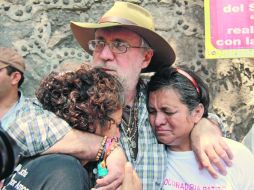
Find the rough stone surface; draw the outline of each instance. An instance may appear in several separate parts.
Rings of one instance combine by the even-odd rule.
[[[151,11],[155,19],[156,27],[157,32],[166,38],[175,50],[177,55],[177,59],[175,65],[186,65],[195,71],[206,80],[209,86],[212,100],[210,110],[220,116],[227,127],[229,137],[240,141],[254,122],[254,73],[254,67],[253,60],[247,59],[204,60],[204,12],[202,0],[189,1],[179,0],[131,0],[129,1],[143,6]],[[36,87],[40,79],[54,69],[68,62],[88,62],[90,58],[79,46],[73,37],[70,30],[69,24],[71,20],[78,21],[94,22],[115,2],[111,0],[24,0],[0,0],[0,46],[15,47],[26,59],[27,70],[25,75],[26,79],[22,88],[27,96],[33,96]]]

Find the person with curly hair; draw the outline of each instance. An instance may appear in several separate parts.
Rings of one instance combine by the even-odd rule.
[[[39,87],[36,92],[36,96],[44,109],[48,110],[54,113],[59,117],[63,119],[71,126],[76,129],[98,134],[102,136],[120,136],[118,125],[121,123],[122,109],[124,103],[123,88],[120,82],[114,77],[106,73],[100,69],[90,69],[83,66],[76,71],[60,73],[54,72],[50,73],[47,77],[42,80]]]

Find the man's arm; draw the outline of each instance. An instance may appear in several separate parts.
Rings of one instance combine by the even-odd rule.
[[[211,175],[215,178],[217,178],[217,173],[215,169],[212,165],[213,164],[217,167],[219,172],[224,175],[226,175],[226,170],[221,160],[221,159],[229,166],[233,165],[231,160],[233,157],[232,153],[230,149],[224,141],[222,137],[220,128],[216,125],[215,121],[210,121],[209,119],[203,118],[196,125],[192,131],[191,136],[191,140],[192,148],[195,153],[200,165],[200,168],[206,168]]]
[[[35,99],[26,99],[23,105],[17,115],[17,117],[14,123],[8,127],[7,132],[16,142],[22,151],[22,155],[26,157],[42,154],[56,153],[60,153],[69,154],[78,158],[81,160],[95,160],[97,154],[103,137],[98,136],[87,132],[84,132],[71,128],[68,123],[51,112],[43,109],[40,103]]]
[[[51,147],[42,154],[46,154],[59,153],[65,154],[68,154],[73,156],[76,157],[81,160],[94,161],[99,150],[103,137],[93,134],[87,132],[83,132],[75,129],[71,129],[64,137],[57,142]]]

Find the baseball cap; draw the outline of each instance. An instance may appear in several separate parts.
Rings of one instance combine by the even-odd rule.
[[[18,52],[11,48],[1,47],[0,48],[0,69],[4,68],[8,66],[11,66],[17,69],[23,73],[24,73],[25,69],[25,60],[23,58]]]

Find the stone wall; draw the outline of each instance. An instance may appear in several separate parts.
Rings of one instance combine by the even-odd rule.
[[[132,0],[131,2],[139,4],[151,11],[155,19],[156,29],[158,33],[165,37],[175,50],[177,57],[175,65],[186,65],[195,71],[207,81],[210,89],[212,102],[210,110],[220,116],[226,125],[228,132],[228,136],[239,141],[242,139],[254,122],[254,84],[253,76],[254,67],[253,60],[249,59],[204,60],[204,9],[202,0],[185,1],[181,0]],[[36,87],[40,79],[54,69],[66,63],[72,62],[79,63],[90,60],[90,58],[79,46],[73,37],[69,25],[70,21],[77,21],[96,22],[98,18],[115,2],[112,0],[6,0],[0,0],[0,46],[15,47],[26,59],[27,66],[27,70],[25,74],[26,79],[22,88],[26,96],[33,96]]]

